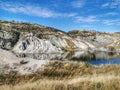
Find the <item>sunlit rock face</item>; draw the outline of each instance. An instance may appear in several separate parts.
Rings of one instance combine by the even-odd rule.
[[[20,39],[17,43],[13,49],[14,52],[21,53],[56,53],[61,52],[61,49],[52,44],[49,40],[45,39],[40,39],[32,34],[31,32],[30,34],[28,34]]]
[[[97,50],[104,51],[109,50],[110,51],[114,51],[112,50],[117,51],[115,50],[119,51],[120,49],[120,43],[119,45],[120,39],[120,34],[118,33],[108,33],[102,32],[92,31],[78,30],[75,30],[68,32],[70,36],[74,38],[75,39],[79,39],[84,41],[85,42],[92,44],[94,47],[93,48]]]
[[[111,50],[113,51],[120,50],[120,45],[119,43],[120,39],[120,35],[118,34],[103,33],[94,31],[74,31],[68,32],[68,33],[54,28],[43,26],[35,24],[25,23],[12,22],[4,21],[0,20],[0,48],[10,50],[17,53],[62,53],[67,51],[76,49],[79,50],[91,50],[91,49],[103,51],[101,50]]]
[[[36,35],[32,33],[28,33],[21,37],[13,49],[14,52],[19,53],[63,53],[64,51],[64,49],[73,49],[77,48],[82,49],[87,49],[91,47],[91,48],[93,47],[95,47],[90,44],[86,42],[83,42],[79,40],[75,40],[68,36],[62,36],[62,37],[54,35],[50,35],[46,36],[42,35],[42,37],[40,38]]]
[[[2,75],[6,74],[4,75],[8,74],[8,76],[10,72],[14,71],[20,74],[30,74],[42,69],[44,66],[46,64],[50,61],[46,60],[38,60],[30,58],[25,57],[27,58],[20,58],[16,57],[16,55],[6,50],[0,49],[0,75]],[[25,62],[25,64],[23,63],[21,63],[21,61]]]

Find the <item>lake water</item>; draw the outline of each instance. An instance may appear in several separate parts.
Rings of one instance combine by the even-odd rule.
[[[98,51],[100,52],[96,51],[72,51],[68,52],[62,53],[46,54],[38,53],[40,54],[36,53],[38,54],[22,54],[24,53],[20,54],[16,54],[16,56],[21,58],[22,57],[26,57],[33,58],[39,60],[59,60],[66,61],[64,60],[68,61],[66,60],[71,61],[79,61],[77,62],[83,61],[87,62],[93,65],[109,64],[120,64],[120,52],[102,52]]]
[[[110,60],[98,60],[92,61],[94,60],[91,61],[89,61],[87,62],[93,65],[95,65],[108,64],[120,64],[120,59],[112,59]]]

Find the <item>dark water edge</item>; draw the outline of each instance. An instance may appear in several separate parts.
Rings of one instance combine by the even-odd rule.
[[[77,62],[83,61],[88,62],[90,64],[94,65],[109,64],[120,64],[120,52],[109,52],[103,51],[105,52],[101,51],[91,51],[93,52],[89,51],[83,51],[75,50],[77,51],[73,51],[62,53],[58,53],[50,54],[52,53],[47,54],[39,53],[34,54],[28,53],[15,53],[17,57],[22,58],[27,58],[25,57],[32,58],[38,60],[59,60],[66,61],[64,60],[71,61],[79,61]]]

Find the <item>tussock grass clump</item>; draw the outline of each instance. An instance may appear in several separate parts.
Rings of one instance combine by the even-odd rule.
[[[89,72],[88,68],[92,68],[92,66],[86,63],[82,63],[72,62],[64,62],[56,61],[52,61],[47,65],[46,65],[43,72],[39,72],[43,75],[42,76],[46,77],[61,78],[70,78],[77,75],[82,75],[84,71],[84,74]]]

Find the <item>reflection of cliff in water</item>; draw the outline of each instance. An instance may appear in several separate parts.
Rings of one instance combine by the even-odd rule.
[[[95,51],[97,52],[83,51],[71,51],[69,52],[64,53],[60,54],[62,53],[57,54],[59,53],[53,54],[43,54],[39,53],[35,54],[25,54],[27,53],[19,54],[17,52],[16,56],[21,58],[22,57],[26,57],[33,58],[39,60],[71,60],[80,61],[95,60],[105,60],[116,59],[120,59],[120,51],[119,53],[117,52],[99,52]]]
[[[52,59],[56,60],[60,60],[61,58],[61,54],[46,54],[38,53],[34,54],[30,53],[17,53],[16,56],[20,58],[24,58],[28,57],[29,58],[33,58],[39,60],[52,60]]]
[[[105,60],[116,59],[120,59],[120,53],[116,52],[96,52],[98,51],[94,52],[87,51],[79,52],[81,51],[76,51],[74,55],[68,59],[71,60],[78,60],[82,61],[93,60]]]

